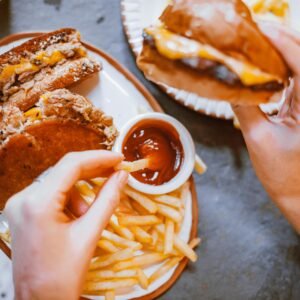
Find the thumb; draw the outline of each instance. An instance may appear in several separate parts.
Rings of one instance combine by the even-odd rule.
[[[84,215],[74,222],[73,227],[76,233],[76,235],[84,237],[88,240],[95,243],[100,239],[102,232],[119,203],[121,191],[127,183],[128,174],[124,171],[120,171],[113,174],[107,181],[103,187],[92,205]]]
[[[259,26],[261,30],[268,38],[271,42],[277,49],[280,53],[293,73],[293,89],[286,98],[286,100],[281,110],[282,113],[279,115],[286,115],[286,111],[287,112],[297,119],[300,120],[300,34],[279,24],[275,24],[267,22],[260,22]]]

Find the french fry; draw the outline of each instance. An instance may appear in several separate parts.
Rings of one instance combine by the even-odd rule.
[[[148,210],[147,210],[137,202],[134,199],[133,201],[132,199],[131,204],[133,208],[137,213],[137,214],[142,215],[147,215],[149,214]]]
[[[107,291],[105,294],[105,300],[115,300],[115,291],[113,290],[109,290],[111,291]]]
[[[164,255],[165,248],[164,241],[160,240],[159,240],[156,245],[155,247],[155,251],[161,253],[163,253]],[[182,254],[179,251],[173,248],[171,252],[170,251],[169,255],[175,256],[179,256]]]
[[[150,276],[149,280],[149,284],[153,283],[155,281],[160,278],[164,275],[171,269],[177,265],[184,257],[185,256],[178,256],[180,257],[175,257],[171,258],[168,260],[158,269]],[[194,248],[202,241],[198,238],[194,238],[189,244],[190,248]]]
[[[190,243],[189,241],[189,246],[192,248],[194,248],[198,246],[201,242],[201,240],[198,236],[197,238],[194,238]]]
[[[171,253],[173,249],[174,233],[174,222],[171,220],[167,219],[166,222],[165,227],[165,231],[164,248],[164,254],[169,254]]]
[[[181,206],[179,209],[179,212],[182,217],[182,221],[184,219],[185,211],[185,204],[190,192],[190,182],[185,182],[181,187],[179,191],[180,194]],[[175,230],[177,233],[180,232],[181,226],[182,225],[181,223],[177,223],[176,225],[175,223]]]
[[[149,282],[147,277],[144,272],[140,269],[138,269],[137,272],[137,278],[140,285],[143,289],[147,289],[149,285]]]
[[[146,231],[139,227],[135,226],[136,227],[131,227],[131,229],[135,236],[136,240],[144,244],[151,244],[152,242],[152,236],[146,232]]]
[[[85,285],[84,290],[85,292],[98,291],[113,290],[123,288],[131,287],[137,284],[138,282],[138,280],[134,278],[130,278],[126,279],[118,279],[108,280],[100,282],[87,282]]]
[[[182,222],[178,223],[175,223],[174,227],[175,225],[175,232],[178,234],[180,232],[182,224]]]
[[[112,215],[111,220],[110,218],[109,224],[113,229],[115,233],[116,233],[122,237],[123,237],[129,240],[134,240],[134,236],[132,232],[127,228],[119,225],[118,222],[118,218],[114,215]]]
[[[0,232],[0,239],[1,239],[5,242],[9,244],[11,244],[11,237],[10,232],[11,231],[7,230],[4,232]]]
[[[102,187],[103,185],[107,180],[107,178],[103,177],[99,177],[95,178],[89,180],[95,185],[99,187]]]
[[[121,202],[130,209],[132,210],[133,213],[134,211],[134,210],[132,206],[131,200],[130,200],[129,196],[124,193],[122,193],[121,198]]]
[[[181,206],[181,202],[179,198],[173,196],[167,195],[161,195],[153,197],[153,200],[162,204],[163,204],[176,208],[180,208]]]
[[[93,187],[87,182],[83,180],[79,180],[75,185],[75,186],[84,200],[90,205],[92,204],[96,196],[96,195],[93,190]]]
[[[152,241],[152,246],[155,246],[157,243],[158,239],[158,235],[157,231],[153,228],[151,231]]]
[[[131,269],[127,270],[123,270],[118,272],[111,271],[113,270],[103,270],[91,271],[87,273],[86,278],[87,281],[101,281],[107,279],[113,279],[128,278],[132,278],[137,277],[137,270],[135,269]]]
[[[147,232],[152,228],[152,225],[145,225],[144,227],[143,225],[143,230]]]
[[[167,194],[170,196],[180,199],[180,188],[178,188],[178,189]]]
[[[113,271],[118,271],[131,268],[138,268],[148,266],[162,261],[168,257],[169,256],[159,253],[148,253],[150,254],[145,254],[137,256],[129,260],[120,262],[112,266]]]
[[[176,210],[175,209],[170,207],[163,204],[157,204],[158,210],[159,213],[164,216],[172,220],[177,223],[182,221],[182,217],[180,213]]]
[[[115,233],[115,231],[113,227],[109,224],[106,226],[106,230],[107,230],[112,233]]]
[[[179,251],[185,256],[189,258],[192,262],[196,262],[197,260],[197,255],[192,248],[181,239],[179,237],[175,236],[174,237],[174,245],[178,251]]]
[[[149,280],[149,284],[153,283],[155,281],[160,278],[164,275],[171,269],[177,265],[182,259],[182,257],[173,257],[168,260],[157,270],[150,276]]]
[[[195,157],[195,167],[194,167],[197,173],[201,175],[205,173],[207,171],[207,167],[206,165],[201,158],[197,155]]]
[[[138,214],[132,207],[129,199],[127,195],[125,195],[121,197],[121,200],[117,209],[115,212],[116,216],[124,214],[138,215]]]
[[[233,120],[233,124],[235,128],[240,130],[240,123],[236,115],[234,113]]]
[[[112,233],[107,230],[103,230],[102,235],[102,239],[104,239],[108,240],[117,246],[123,248],[127,248],[127,247],[131,248],[135,250],[138,250],[142,248],[142,246],[140,243],[123,238],[116,234]]]
[[[149,212],[154,214],[155,213],[157,212],[158,208],[155,202],[153,201],[148,197],[136,191],[135,191],[127,186],[124,191],[128,196],[137,202]]]
[[[119,216],[118,219],[120,225],[123,226],[143,226],[154,225],[160,223],[160,221],[157,217],[153,215],[141,216],[135,216],[125,215],[123,216]]]
[[[122,250],[115,253],[104,255],[93,260],[90,266],[90,270],[98,269],[106,267],[117,262],[127,260],[133,257],[134,256],[134,252],[133,249],[129,248]]]
[[[175,235],[174,238],[174,245],[177,250],[183,255],[187,257],[193,262],[195,262],[197,259],[197,255],[191,247],[181,239]],[[160,235],[164,236],[165,228],[164,224],[158,224],[160,225],[156,225],[155,227]]]
[[[100,240],[99,242],[98,240],[97,246],[101,249],[105,250],[107,252],[114,253],[119,251],[119,248],[118,248],[111,242],[107,240]]]
[[[138,171],[147,168],[149,164],[149,160],[147,159],[141,159],[132,162],[124,161],[119,164],[115,169],[116,170],[123,170],[129,172],[129,173]]]

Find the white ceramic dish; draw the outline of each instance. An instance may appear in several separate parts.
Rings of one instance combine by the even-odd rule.
[[[156,22],[164,9],[170,1],[168,0],[121,0],[121,11],[124,28],[129,43],[136,57],[140,52],[142,48],[142,32],[144,28]],[[198,112],[200,112],[210,116],[226,119],[233,119],[234,115],[230,105],[226,102],[213,100],[200,97],[198,95],[164,85],[159,86],[173,98],[180,103]],[[291,13],[290,18],[291,27],[300,30],[300,0],[290,0]],[[280,108],[282,101],[279,103],[273,103],[261,105],[261,109],[266,113],[274,113]]]
[[[102,109],[108,114],[113,115],[116,126],[120,129],[129,120],[137,116],[142,112],[161,111],[160,107],[153,97],[149,93],[135,78],[135,77],[105,53],[87,44],[90,56],[102,62],[104,69],[100,75],[96,75],[74,87],[72,90],[85,96],[91,100],[94,105]],[[119,295],[115,298],[119,300],[132,299],[140,299],[141,296],[144,299],[152,299],[158,296],[169,288],[178,277],[186,265],[186,261],[184,261],[170,271],[159,280],[150,286],[148,290],[144,290],[139,287],[136,287],[125,295]],[[190,237],[195,237],[197,229],[197,204],[196,195],[194,190],[187,196],[186,203],[186,211],[180,236],[185,242],[189,241]],[[1,291],[9,295],[9,299],[13,299],[12,279],[11,263],[4,253],[0,253],[0,283],[3,282],[3,286],[0,286]],[[0,41],[0,54],[23,42],[30,37],[38,34],[36,33],[25,33],[10,36]],[[156,265],[146,270],[146,274],[152,274],[160,265]],[[88,299],[104,299],[104,296],[89,296]],[[6,229],[0,223],[0,231]],[[193,183],[190,187],[194,188]]]
[[[114,147],[115,151],[122,153],[123,144],[124,140],[131,129],[137,124],[141,121],[150,120],[156,120],[163,121],[170,124],[178,132],[181,143],[183,147],[184,159],[181,168],[179,172],[174,178],[167,182],[162,185],[155,186],[147,184],[142,183],[134,178],[133,176],[129,176],[128,184],[137,190],[145,193],[152,194],[163,194],[168,193],[175,190],[185,183],[191,175],[193,171],[195,163],[195,146],[191,136],[187,129],[177,120],[174,118],[165,114],[159,113],[147,113],[131,119],[130,121],[123,126],[118,137]]]

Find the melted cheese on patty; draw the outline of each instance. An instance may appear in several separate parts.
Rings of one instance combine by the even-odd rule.
[[[247,62],[240,61],[235,58],[231,57],[208,45],[204,45],[197,41],[189,39],[179,35],[175,34],[160,26],[161,27],[150,27],[145,29],[146,34],[147,34],[153,38],[156,48],[160,54],[171,60],[177,60],[189,58],[201,58],[206,59],[220,63],[226,66],[239,77],[242,83],[246,86],[259,85],[271,82],[277,82],[282,83],[282,80],[277,76],[264,72],[252,64]]]

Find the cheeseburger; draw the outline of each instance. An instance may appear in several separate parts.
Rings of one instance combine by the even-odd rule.
[[[161,16],[159,24],[144,29],[144,39],[142,52],[137,59],[137,64],[148,79],[162,86],[169,86],[197,94],[202,97],[220,100],[225,100],[235,104],[253,105],[268,102],[273,95],[283,90],[288,81],[289,73],[287,66],[280,55],[265,36],[261,33],[257,25],[252,19],[249,9],[241,0],[175,0],[165,10]]]

